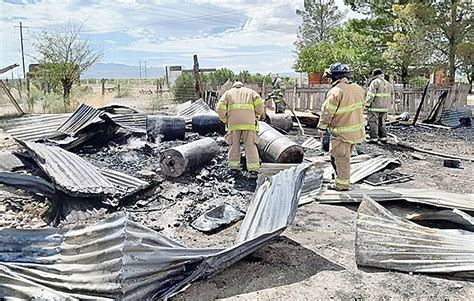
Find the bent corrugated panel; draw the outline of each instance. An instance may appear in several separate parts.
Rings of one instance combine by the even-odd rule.
[[[128,175],[124,173],[112,170],[103,169],[99,171],[106,179],[114,185],[120,197],[128,196],[146,188],[151,184],[138,178]]]
[[[103,176],[98,169],[88,162],[75,154],[58,147],[39,143],[23,141],[19,141],[31,154],[34,160],[55,184],[56,188],[68,194],[75,196],[84,196],[99,197],[105,195],[110,195],[115,193],[115,189],[112,183]]]
[[[92,107],[82,103],[73,113],[57,130],[62,133],[73,136],[82,129],[92,123],[96,122],[100,122],[103,120],[99,117],[104,113]]]
[[[409,272],[444,273],[472,273],[474,269],[474,232],[453,229],[446,230],[424,227],[394,215],[369,197],[365,196],[358,210],[356,238],[356,261],[358,265],[397,270]]]
[[[0,297],[19,297],[23,298],[64,296],[78,298],[98,298],[141,299],[166,298],[179,291],[195,280],[207,277],[223,269],[265,245],[277,236],[293,221],[306,167],[300,166],[283,171],[272,178],[271,182],[265,182],[259,186],[239,232],[235,245],[226,249],[204,248],[188,248],[150,229],[129,220],[125,213],[118,214],[101,222],[61,229],[54,228],[37,230],[26,230],[6,229],[0,230],[0,278],[9,280],[0,282]]]
[[[182,117],[185,118],[186,123],[190,123],[192,122],[192,118],[194,115],[207,114],[218,114],[213,110],[201,99],[200,99],[193,102],[191,101],[186,102],[182,104],[177,107],[177,115]]]
[[[56,130],[62,124],[72,115],[70,114],[44,114],[40,115],[32,115],[15,118],[4,123],[4,128],[8,134],[17,139],[28,141],[36,141],[41,139],[54,138],[63,134]]]

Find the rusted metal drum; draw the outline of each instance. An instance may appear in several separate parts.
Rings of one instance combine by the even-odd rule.
[[[289,116],[285,114],[267,114],[267,118],[266,119],[267,123],[271,124],[272,126],[287,132],[291,131],[293,128],[293,122],[291,116]]]
[[[146,123],[147,132],[147,136],[148,140],[152,142],[159,141],[184,140],[185,136],[185,118],[177,116],[155,115],[148,115]]]
[[[258,144],[259,151],[262,161],[272,163],[300,163],[303,161],[304,151],[302,147],[264,122],[259,122],[259,146]]]
[[[178,177],[186,173],[192,172],[196,170],[200,167],[208,163],[219,154],[219,148],[215,140],[211,138],[205,138],[187,144],[165,150],[161,153],[160,164],[161,169],[164,175],[171,177]]]
[[[204,115],[196,115],[192,117],[192,130],[202,136],[209,134],[215,133],[224,134],[225,130],[224,124],[220,120],[218,114],[206,114]]]

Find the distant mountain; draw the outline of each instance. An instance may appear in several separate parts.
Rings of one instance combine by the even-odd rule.
[[[296,78],[300,78],[300,73],[295,72],[291,71],[289,72],[285,72],[279,73],[280,76],[287,77]]]
[[[83,79],[95,78],[96,79],[104,78],[109,79],[136,79],[140,78],[139,66],[131,66],[123,64],[105,63],[99,63],[95,64],[83,73],[81,77]],[[155,78],[162,77],[166,74],[164,68],[160,67],[146,67],[146,78]],[[143,66],[142,67],[141,74],[142,78],[145,78],[145,70]]]

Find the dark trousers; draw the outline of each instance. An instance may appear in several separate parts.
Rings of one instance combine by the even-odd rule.
[[[275,105],[276,109],[275,107],[275,112],[276,114],[285,113],[286,107],[286,106],[285,102],[281,101],[280,102],[276,102]]]
[[[373,142],[382,141],[387,141],[387,130],[385,125],[385,121],[387,117],[387,113],[385,112],[373,112],[369,111],[367,114],[367,118],[370,130],[369,132],[370,136],[370,137],[369,141]]]

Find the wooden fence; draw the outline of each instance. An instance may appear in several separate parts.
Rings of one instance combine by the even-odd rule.
[[[315,112],[319,111],[327,93],[331,86],[329,85],[317,85],[309,87],[287,87],[285,94],[285,101],[297,111],[310,111]],[[470,86],[466,84],[456,84],[453,86],[439,86],[429,85],[426,97],[420,113],[421,116],[428,116],[443,92],[448,91],[448,101],[445,102],[443,109],[451,107],[459,107],[467,104],[467,95],[469,92]],[[424,86],[404,88],[396,85],[393,89],[391,106],[390,111],[391,114],[399,114],[403,112],[408,112],[413,116],[416,112],[422,98]],[[271,92],[271,86],[261,87],[263,85],[251,84],[246,86],[255,90],[264,98]],[[222,88],[219,93],[223,92]]]

